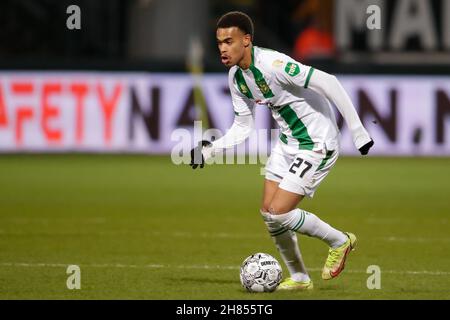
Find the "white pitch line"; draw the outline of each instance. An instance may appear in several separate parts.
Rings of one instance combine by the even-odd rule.
[[[397,237],[392,236],[388,237],[384,237],[376,238],[376,240],[386,241],[391,242],[399,242],[416,243],[420,243],[439,242],[450,242],[450,238],[446,237],[439,238],[433,237],[425,238],[427,237]]]
[[[260,239],[267,238],[270,236],[264,233],[260,234],[241,234],[225,233],[221,232],[217,233],[211,233],[201,232],[197,233],[185,232],[173,232],[169,233],[156,231],[131,232],[127,231],[118,231],[108,232],[108,231],[76,232],[50,232],[40,231],[35,233],[31,232],[26,232],[16,231],[8,232],[4,230],[0,230],[0,236],[41,236],[39,235],[48,236],[132,236],[162,236],[182,238],[188,239],[189,238],[223,239]]]
[[[138,265],[116,264],[80,264],[79,267],[108,268],[123,268],[156,269],[208,269],[212,270],[216,269],[221,270],[239,270],[239,266],[210,265],[170,265],[156,264]],[[426,270],[418,271],[385,270],[381,269],[382,273],[394,274],[405,275],[403,274],[412,275],[421,275],[444,276],[449,276],[450,272],[444,271],[430,271]],[[0,267],[60,267],[65,268],[71,264],[53,263],[20,263],[4,262],[0,263]],[[362,270],[347,270],[344,272],[360,274],[368,272]],[[308,270],[314,272],[323,270],[321,268],[308,268]]]
[[[142,237],[163,236],[181,238],[187,239],[191,238],[220,239],[269,239],[269,235],[266,233],[228,233],[222,232],[214,233],[200,232],[196,233],[188,232],[167,232],[169,233],[158,231],[129,231],[125,230],[121,231],[113,231],[71,232],[50,232],[40,231],[36,233],[30,232],[13,231],[11,232],[0,229],[0,236],[29,236],[38,235],[51,236],[144,236]],[[411,243],[435,243],[437,242],[450,243],[450,237],[403,237],[387,236],[385,237],[368,238],[367,240],[373,240],[386,242]]]

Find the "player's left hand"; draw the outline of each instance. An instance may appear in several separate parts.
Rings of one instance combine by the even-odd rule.
[[[370,141],[360,148],[359,149],[360,153],[363,155],[367,155],[370,149],[374,144],[374,142],[375,141],[371,140]]]
[[[205,159],[202,151],[204,147],[211,147],[212,143],[211,142],[206,140],[202,140],[197,147],[193,148],[191,151],[191,160],[190,165],[192,169],[196,169],[199,165],[201,169],[202,168],[203,168],[205,163]]]

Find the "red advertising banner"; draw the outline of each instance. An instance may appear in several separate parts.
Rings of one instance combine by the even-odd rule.
[[[187,151],[201,136],[201,132],[188,140],[178,138],[184,133],[195,133],[194,122],[200,118],[194,95],[194,82],[190,75],[176,74],[77,72],[1,72],[0,77],[0,152],[60,152],[71,151],[94,152],[138,152],[154,154],[171,154],[174,149]],[[343,76],[339,78],[350,95],[364,123],[376,142],[372,155],[415,155],[450,156],[450,77],[358,76]],[[209,125],[224,134],[232,123],[234,115],[225,74],[205,75],[202,80],[202,89],[208,112]],[[357,154],[342,118],[336,113],[337,118],[342,134],[342,154]],[[267,109],[258,106],[256,113],[257,130],[267,130],[275,126]],[[258,152],[258,143],[250,142],[245,152],[253,153]],[[270,139],[270,131],[265,135],[258,132],[259,139]]]

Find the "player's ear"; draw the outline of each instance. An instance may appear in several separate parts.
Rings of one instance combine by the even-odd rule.
[[[250,45],[251,41],[251,36],[250,34],[246,34],[245,36],[244,34],[243,43],[244,41],[244,46],[247,47]]]

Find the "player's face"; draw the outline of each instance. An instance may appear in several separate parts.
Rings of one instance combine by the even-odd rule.
[[[245,48],[249,46],[251,41],[250,35],[245,35],[239,28],[235,27],[228,28],[218,28],[216,34],[217,42],[221,58],[221,62],[227,67],[231,67],[238,64],[244,57],[245,52]]]

